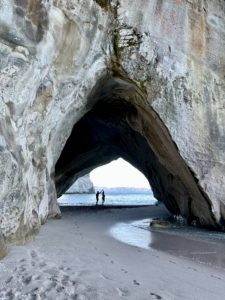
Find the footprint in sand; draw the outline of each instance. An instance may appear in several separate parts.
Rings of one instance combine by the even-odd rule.
[[[62,292],[65,288],[64,286],[58,286],[56,289],[57,294],[58,293]]]
[[[129,291],[127,289],[123,288],[117,288],[117,291],[120,297],[126,297],[130,295]]]
[[[60,266],[59,269],[59,270],[64,271],[70,271],[72,269],[69,267]]]
[[[8,278],[5,282],[7,284],[8,284],[12,281],[13,277],[12,276]]]
[[[21,281],[23,281],[21,282],[25,285],[28,285],[32,280],[32,276],[30,275],[26,275],[28,276],[23,276]]]
[[[71,296],[71,299],[74,300],[85,300],[86,299],[85,296],[84,296],[80,294],[75,294]]]
[[[14,298],[14,294],[12,290],[10,290],[4,295],[8,298],[5,299],[9,300],[13,300]]]
[[[21,260],[13,271],[13,275],[6,278],[2,287],[0,285],[0,299],[5,300],[23,299],[27,300],[50,299],[73,299],[77,300],[96,299],[98,294],[95,287],[91,287],[80,280],[84,281],[79,274],[72,273],[70,268],[60,265],[53,264],[48,261],[43,260],[43,258],[38,256],[40,255],[33,250],[30,253],[30,260]],[[66,260],[62,261],[66,264]],[[105,276],[105,279],[110,279]]]
[[[35,257],[36,259],[38,255],[37,254],[33,249],[31,252],[31,256],[34,260]]]
[[[33,267],[35,266],[35,262],[33,260],[31,263],[32,268]]]
[[[99,276],[105,280],[112,280],[112,278],[106,274],[102,273],[99,273]]]
[[[122,268],[121,271],[126,274],[128,273],[128,271]]]
[[[34,278],[34,280],[39,281],[37,280],[41,280],[42,276],[41,278],[41,275],[35,275]]]
[[[20,265],[18,269],[20,273],[22,273],[26,271],[26,269],[25,265],[21,265],[21,267]]]
[[[140,283],[136,280],[133,280],[133,284],[136,285],[138,285],[139,287]]]
[[[46,266],[46,263],[43,261],[39,263],[39,267],[42,268]]]
[[[57,285],[56,282],[51,282],[53,283],[48,284],[45,290],[47,293],[51,291],[52,290],[54,290]]]
[[[70,277],[67,275],[63,275],[62,277],[62,281],[61,281],[63,285],[68,285],[66,284],[70,281]]]
[[[219,277],[214,275],[210,275],[210,277],[220,280],[223,280]]]
[[[197,269],[190,267],[187,268],[194,271],[197,271]]]
[[[150,294],[152,299],[156,299],[159,300],[163,298],[159,295],[155,293],[151,292]]]

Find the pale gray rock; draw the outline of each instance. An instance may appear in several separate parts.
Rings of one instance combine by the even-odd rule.
[[[87,174],[77,179],[73,185],[65,192],[68,194],[77,194],[75,193],[82,194],[86,194],[95,193],[94,187],[89,174]]]
[[[94,168],[119,156],[123,156],[144,173],[151,184],[155,196],[166,204],[170,211],[200,225],[223,229],[225,225],[225,151],[225,124],[224,111],[225,85],[224,81],[225,71],[225,3],[221,0],[210,1],[130,0],[111,1],[77,0],[5,0],[0,2],[0,217],[0,230],[7,240],[23,240],[32,236],[48,218],[60,215],[57,199],[74,181]],[[69,139],[74,132],[74,139]],[[80,126],[81,131],[75,131]]]

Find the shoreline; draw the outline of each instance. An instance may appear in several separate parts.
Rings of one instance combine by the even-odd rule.
[[[150,207],[155,205],[147,205],[149,204],[143,205],[135,205],[137,204],[131,205],[107,205],[109,204],[105,205],[106,204],[102,205],[100,204],[96,205],[94,204],[82,205],[60,204],[60,210],[62,210],[62,208],[65,212],[66,210],[65,208],[69,208],[67,209],[68,211],[79,210],[96,210],[113,209],[118,209],[129,208],[133,208]]]
[[[0,261],[0,299],[4,300],[21,299],[25,300],[44,299],[112,300],[117,299],[141,300],[154,299],[172,300],[189,299],[212,299],[216,300],[223,299],[225,291],[224,283],[225,277],[224,270],[209,266],[180,257],[173,256],[165,252],[154,249],[146,250],[120,242],[109,235],[110,229],[119,222],[129,222],[154,217],[166,218],[168,214],[164,207],[152,206],[152,207],[94,210],[87,209],[73,210],[62,208],[62,220],[50,220],[42,227],[40,232],[32,242],[23,246],[10,246],[8,256]],[[165,245],[169,242],[164,238],[161,242]],[[205,239],[198,238],[200,243]]]

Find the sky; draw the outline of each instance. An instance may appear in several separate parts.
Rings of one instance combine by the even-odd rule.
[[[146,188],[150,188],[149,184],[145,176],[130,164],[122,159],[120,158],[108,164],[97,168],[90,173],[90,176],[94,186],[111,187],[131,187]]]

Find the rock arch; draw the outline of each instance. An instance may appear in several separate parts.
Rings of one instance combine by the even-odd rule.
[[[120,78],[113,77],[101,82],[96,91],[92,96],[95,103],[93,107],[76,123],[56,165],[55,174],[56,189],[59,197],[73,182],[78,177],[98,166],[106,163],[116,158],[121,157],[128,161],[143,173],[149,181],[155,196],[159,200],[164,202],[166,206],[173,214],[182,215],[190,222],[194,222],[200,225],[207,226],[216,227],[216,223],[212,214],[209,200],[198,185],[197,181],[193,173],[188,167],[180,155],[176,145],[173,141],[167,129],[155,111],[146,104],[146,95],[142,90],[132,83]]]
[[[190,1],[177,1],[141,0],[137,1],[121,0],[100,1],[94,0],[73,1],[61,0],[50,1],[44,0],[1,1],[0,8],[0,170],[0,232],[8,241],[29,239],[48,218],[60,214],[56,200],[55,180],[59,195],[75,177],[104,161],[94,161],[93,155],[85,156],[81,146],[96,152],[102,151],[102,157],[106,160],[120,154],[141,170],[151,182],[156,196],[163,201],[173,213],[180,213],[190,220],[205,226],[225,228],[225,200],[224,196],[225,176],[225,129],[224,106],[225,88],[224,79],[225,61],[224,42],[225,38],[224,23],[225,18],[224,1],[199,1],[190,6]],[[64,145],[71,149],[77,138],[81,142],[85,135],[76,137],[76,129],[80,127],[92,136],[99,133],[96,128],[101,128],[102,135],[94,143],[107,139],[110,132],[110,149],[105,146],[98,149],[83,141],[67,162],[64,157],[67,152],[63,152]],[[68,176],[61,162],[74,166]],[[83,158],[82,165],[72,164],[72,159],[78,161]]]

